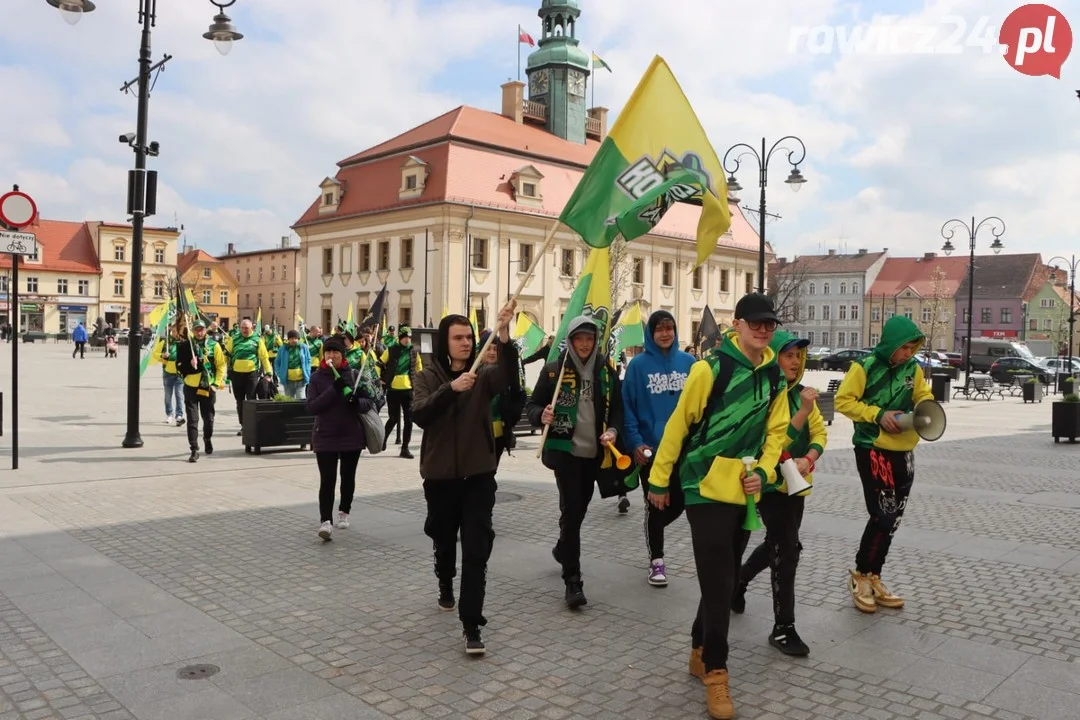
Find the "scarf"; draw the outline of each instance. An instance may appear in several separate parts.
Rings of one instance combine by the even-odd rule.
[[[573,437],[576,426],[581,390],[577,363],[568,361],[561,386],[556,389],[556,400],[554,410],[555,417],[549,432],[545,448],[571,453],[573,449]],[[599,388],[594,387],[594,392],[599,391],[605,400],[605,408],[609,408],[613,384],[610,366],[606,363],[601,365],[599,375]],[[606,430],[606,418],[597,418],[597,436]],[[594,362],[600,362],[598,355],[594,355]],[[605,447],[605,463],[608,454]],[[589,367],[591,363],[585,363],[585,367]],[[586,400],[592,402],[592,397]]]

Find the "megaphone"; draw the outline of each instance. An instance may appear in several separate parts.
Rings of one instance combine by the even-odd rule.
[[[931,442],[941,438],[946,428],[946,416],[941,404],[934,400],[928,399],[919,403],[913,412],[901,414],[896,417],[897,423],[903,431],[914,429],[921,439]]]
[[[782,476],[786,484],[788,496],[793,496],[798,495],[808,490],[812,487],[805,479],[799,471],[794,460],[786,451],[782,456],[780,467]]]

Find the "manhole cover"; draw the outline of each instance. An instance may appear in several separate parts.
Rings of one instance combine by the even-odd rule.
[[[198,664],[181,668],[177,672],[178,679],[203,679],[208,678],[216,674],[220,671],[220,667],[210,664]]]
[[[523,496],[517,493],[496,491],[495,496],[496,502],[514,502],[523,500]]]

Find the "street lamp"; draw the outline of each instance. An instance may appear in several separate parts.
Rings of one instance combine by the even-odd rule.
[[[429,258],[430,254],[438,252],[438,248],[432,249],[429,247],[430,241],[430,229],[425,228],[425,257],[424,262],[425,266],[424,273],[424,289],[423,312],[424,317],[422,319],[426,328],[431,326],[428,306],[429,290],[428,282]]]
[[[964,360],[965,376],[964,395],[968,396],[971,373],[970,356],[973,321],[973,301],[975,266],[975,249],[976,237],[980,229],[985,225],[993,235],[994,240],[990,247],[996,255],[1004,247],[999,238],[1005,233],[1005,222],[996,216],[990,216],[976,224],[973,216],[970,225],[959,219],[952,219],[943,224],[941,234],[946,241],[942,249],[947,257],[956,249],[950,241],[958,230],[963,229],[967,232],[970,250],[969,269],[969,290],[965,352]]]
[[[1074,337],[1075,311],[1074,307],[1075,289],[1075,276],[1080,265],[1080,260],[1074,254],[1068,262],[1064,257],[1056,256],[1046,263],[1051,266],[1056,261],[1060,261],[1068,267],[1070,272],[1070,282],[1069,286],[1070,302],[1070,312],[1068,320],[1069,328],[1068,360],[1069,376],[1073,375],[1072,368],[1074,347],[1073,343]]]
[[[766,210],[766,190],[768,174],[768,165],[773,153],[779,149],[787,153],[787,159],[792,168],[785,182],[796,193],[806,181],[798,166],[805,158],[806,151],[804,143],[798,137],[790,135],[780,139],[766,152],[766,139],[762,137],[760,155],[756,149],[745,143],[736,144],[727,150],[722,163],[724,171],[729,173],[727,184],[729,192],[736,193],[742,189],[735,176],[745,155],[752,155],[756,160],[758,165],[760,194],[759,207],[759,232],[758,291],[765,294],[765,265],[766,249],[765,232]],[[792,140],[798,144],[798,151],[779,147],[787,140]],[[731,164],[729,168],[729,157],[736,149],[743,149],[741,153],[731,159]]]
[[[135,152],[135,171],[129,178],[128,205],[132,220],[131,286],[127,402],[127,428],[122,448],[137,448],[143,445],[139,430],[139,405],[141,330],[142,275],[144,225],[145,216],[153,215],[156,204],[156,173],[148,176],[146,169],[146,156],[157,156],[159,151],[158,143],[147,143],[149,89],[152,73],[164,66],[171,56],[167,55],[158,63],[151,65],[151,29],[156,23],[156,0],[139,0],[138,22],[142,26],[139,59],[139,74],[136,81],[125,83],[121,88],[125,93],[133,83],[137,85],[137,123],[135,137],[129,143]],[[220,9],[204,38],[211,39],[223,54],[229,50],[222,45],[231,46],[231,42],[243,38],[232,26],[223,9],[233,5],[237,0],[209,0]],[[90,0],[46,0],[50,6],[57,8],[68,23],[74,25],[84,14],[95,10],[95,3]]]

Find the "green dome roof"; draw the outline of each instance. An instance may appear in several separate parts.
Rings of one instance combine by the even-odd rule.
[[[539,48],[528,56],[527,68],[530,69],[550,64],[567,64],[575,66],[584,70],[588,70],[590,65],[590,56],[578,46],[565,43],[558,43]]]
[[[575,9],[581,9],[577,0],[543,0],[541,7],[541,10],[550,8],[565,7],[569,7]]]

